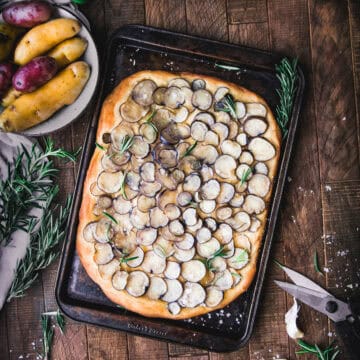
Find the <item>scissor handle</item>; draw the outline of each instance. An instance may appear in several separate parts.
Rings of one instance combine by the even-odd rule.
[[[346,320],[335,323],[336,331],[343,343],[349,359],[356,360],[360,360],[360,299],[351,298],[349,301],[350,308],[353,315],[348,316]]]

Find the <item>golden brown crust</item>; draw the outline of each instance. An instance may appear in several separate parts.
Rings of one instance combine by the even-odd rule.
[[[235,99],[246,103],[251,102],[257,102],[263,104],[267,109],[268,130],[262,136],[270,141],[276,149],[276,156],[266,163],[269,169],[268,177],[271,181],[271,188],[268,194],[264,199],[267,204],[266,209],[258,216],[262,224],[256,233],[245,232],[251,243],[250,261],[247,266],[240,271],[242,278],[238,285],[224,292],[224,297],[221,303],[215,307],[200,306],[193,308],[183,308],[178,315],[173,315],[168,311],[166,302],[159,300],[151,300],[144,296],[135,298],[124,291],[115,290],[112,286],[111,279],[105,279],[100,276],[98,269],[98,265],[94,262],[93,257],[95,252],[93,243],[84,240],[82,231],[87,223],[97,220],[92,211],[96,199],[89,192],[90,185],[95,181],[101,169],[100,161],[101,151],[96,147],[90,163],[84,185],[83,198],[79,216],[79,224],[77,234],[76,248],[81,261],[91,279],[100,286],[102,290],[109,299],[131,311],[150,317],[181,319],[189,318],[222,308],[231,302],[248,289],[255,275],[257,259],[266,225],[266,219],[268,214],[274,180],[277,170],[280,155],[281,137],[281,132],[270,109],[264,100],[256,94],[235,84],[205,75],[197,75],[189,73],[182,73],[176,74],[163,71],[141,71],[124,79],[105,100],[100,116],[96,139],[98,143],[102,144],[102,134],[110,131],[119,123],[116,119],[119,105],[127,99],[136,83],[144,79],[153,79],[159,86],[166,85],[169,80],[176,77],[181,77],[190,81],[200,78],[206,81],[208,89],[212,92],[219,86],[227,86]]]

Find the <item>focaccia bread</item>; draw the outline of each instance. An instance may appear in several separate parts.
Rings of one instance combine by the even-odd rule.
[[[105,100],[100,116],[96,139],[96,146],[85,179],[77,236],[77,251],[88,274],[109,299],[127,309],[145,316],[178,319],[190,318],[224,307],[248,289],[255,275],[257,259],[266,223],[274,180],[279,162],[281,134],[271,110],[263,99],[249,90],[213,77],[183,73],[173,73],[161,71],[141,71],[123,80]]]

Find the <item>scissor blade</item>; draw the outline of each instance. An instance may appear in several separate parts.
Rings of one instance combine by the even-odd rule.
[[[281,265],[281,267],[288,276],[296,285],[322,293],[331,296],[331,294],[314,282],[305,276],[283,265]]]
[[[337,299],[331,295],[326,294],[320,292],[293,284],[275,280],[275,283],[281,288],[300,301],[308,305],[314,309],[326,315],[335,322],[345,320],[347,316],[351,314],[348,304]],[[330,301],[336,302],[338,309],[336,312],[330,313],[326,310],[326,304]]]

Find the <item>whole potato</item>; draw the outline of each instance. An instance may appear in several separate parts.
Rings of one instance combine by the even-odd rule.
[[[12,25],[25,28],[30,28],[45,22],[49,20],[51,16],[52,9],[49,3],[42,1],[22,1],[16,2],[4,7],[2,14],[4,21]]]
[[[2,63],[4,64],[0,64],[0,95],[4,94],[7,91],[11,84],[11,80],[14,73],[15,69],[14,65],[10,63]]]
[[[75,37],[64,41],[59,44],[47,54],[55,59],[57,63],[60,68],[64,67],[81,57],[85,51],[87,47],[87,40],[79,37]]]
[[[7,59],[11,53],[15,44],[15,42],[19,34],[23,33],[24,31],[23,29],[17,28],[8,24],[4,23],[0,23],[0,61],[3,61]]]
[[[7,107],[0,115],[0,129],[13,132],[25,130],[46,120],[62,107],[73,103],[81,93],[88,80],[90,73],[90,68],[86,62],[79,61],[71,64],[40,88],[31,93],[23,94],[13,102],[11,106]]]
[[[58,69],[55,59],[49,56],[41,56],[33,59],[28,63],[17,70],[13,77],[12,82],[14,88],[19,91],[24,92],[31,92],[35,90],[47,82],[54,77]]]
[[[8,106],[12,103],[19,97],[23,94],[23,93],[16,90],[12,87],[2,96],[1,104],[3,107],[7,107]]]
[[[77,20],[65,18],[58,18],[37,26],[29,30],[22,38],[19,42],[15,50],[14,58],[15,64],[24,65],[32,59],[47,52],[52,48],[63,41],[76,35],[80,30],[81,26]]]

